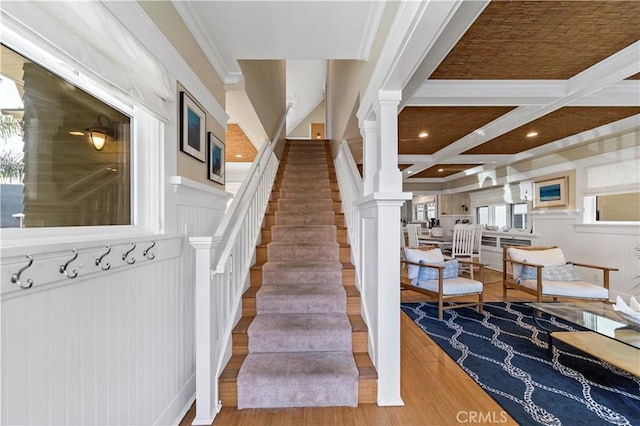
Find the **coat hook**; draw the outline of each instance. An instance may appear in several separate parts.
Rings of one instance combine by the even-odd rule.
[[[131,259],[128,259],[128,255],[135,250],[136,246],[136,244],[135,243],[131,243],[133,247],[122,255],[122,260],[131,265],[132,264],[134,264],[136,260],[132,255]]]
[[[77,259],[78,255],[78,251],[76,249],[72,249],[73,254],[74,252],[74,257],[66,262],[64,265],[61,265],[59,271],[69,278],[73,279],[77,277],[78,273],[78,271],[74,269],[72,272],[73,275],[69,274],[67,270],[68,267],[70,263]]]
[[[100,267],[103,270],[109,270],[111,266],[110,263],[106,262],[104,263],[106,264],[102,265],[102,261],[111,251],[111,247],[108,245],[106,245],[107,251],[98,258],[95,261],[95,265]]]
[[[28,254],[26,256],[29,261],[29,263],[21,268],[18,272],[13,274],[11,278],[11,282],[15,284],[16,284],[23,289],[27,289],[32,287],[33,283],[33,279],[27,279],[27,284],[26,286],[22,284],[20,280],[21,274],[31,266],[34,260],[32,255]]]
[[[144,250],[142,254],[150,260],[153,260],[155,257],[155,253],[151,253],[150,251],[156,244],[156,242],[152,240],[151,242],[152,244]]]

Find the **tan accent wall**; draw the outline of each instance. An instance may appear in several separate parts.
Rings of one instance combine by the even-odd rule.
[[[220,105],[224,108],[225,102],[224,84],[212,66],[175,9],[170,1],[139,1],[138,3],[179,53]],[[180,92],[186,89],[178,82],[176,90],[176,136],[175,145],[177,152],[177,175],[182,176],[197,182],[220,188],[225,187],[207,179],[207,164],[200,161],[180,151]],[[210,111],[205,110],[207,115],[206,124],[206,131],[214,133],[220,140],[225,141],[225,131],[223,126],[215,120]],[[198,97],[189,92],[190,97],[198,104]]]
[[[219,188],[224,188],[224,185],[221,185],[208,179],[207,174],[207,163],[202,163],[197,159],[185,153],[180,151],[180,124],[178,120],[176,124],[176,139],[175,144],[177,152],[177,175],[182,176],[194,181]],[[218,137],[221,141],[225,142],[225,129],[207,111],[206,128],[208,139],[208,132],[211,132]],[[179,100],[176,104],[176,117],[180,117],[180,98],[179,93],[186,90],[183,86],[178,83],[176,98]],[[187,92],[192,99],[197,103],[197,99]],[[201,107],[203,105],[197,104]]]
[[[191,33],[170,1],[138,1],[138,3],[174,47],[180,54],[214,97],[218,103],[224,107],[225,103],[225,97],[224,84],[193,37]]]
[[[543,211],[566,210],[576,210],[576,189],[577,185],[576,180],[576,169],[564,172],[556,173],[535,178],[533,182],[545,181],[547,180],[565,177],[567,178],[567,205],[565,206],[547,207],[543,208],[537,207],[533,209],[536,211]],[[532,197],[536,195],[533,193]]]
[[[597,197],[597,208],[599,212],[599,221],[640,221],[640,192],[632,192],[630,193],[606,195]]]
[[[239,64],[245,79],[245,91],[254,108],[259,119],[269,138],[273,137],[286,106],[286,72],[285,61],[281,60],[241,60]],[[286,133],[283,129],[281,136],[283,141]]]
[[[310,129],[312,123],[325,123],[326,121],[325,111],[327,102],[323,101],[291,132],[289,133],[288,137],[293,138],[313,138]]]
[[[327,122],[331,122],[331,134],[327,135],[331,140],[334,152],[338,143],[344,139],[348,140],[359,137],[359,133],[351,134],[346,133],[347,128],[353,128],[348,125],[357,108],[360,95],[364,90],[374,70],[390,27],[396,14],[400,2],[388,2],[386,6],[380,26],[367,61],[343,60],[329,60],[327,74],[327,94],[328,110]]]

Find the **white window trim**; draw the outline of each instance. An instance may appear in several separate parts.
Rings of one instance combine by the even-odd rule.
[[[611,160],[605,155],[600,155],[595,158],[595,160],[576,170],[576,181],[580,183],[576,199],[578,210],[582,212],[582,221],[575,224],[574,229],[579,232],[610,234],[626,234],[630,232],[636,232],[640,227],[640,221],[596,221],[596,197],[600,195],[607,195],[620,194],[630,192],[635,192],[639,190],[637,182],[628,183],[624,179],[617,185],[613,185],[596,188],[588,188],[588,168],[618,163],[616,162],[622,161],[618,158]],[[640,147],[635,147],[630,150],[625,150],[623,157],[631,161],[640,161]]]
[[[2,43],[54,73],[100,100],[132,117],[130,166],[131,172],[131,225],[111,226],[89,226],[30,228],[5,228],[0,230],[0,248],[27,247],[52,242],[79,242],[104,240],[107,234],[109,238],[130,237],[141,237],[163,231],[162,214],[164,210],[163,177],[164,152],[163,148],[164,134],[164,123],[153,114],[116,90],[107,82],[93,75],[87,76],[75,70],[65,62],[65,58],[45,42],[32,34],[25,38],[8,28],[3,29],[0,38]]]

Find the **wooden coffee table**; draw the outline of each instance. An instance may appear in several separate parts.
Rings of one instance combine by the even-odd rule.
[[[611,364],[636,376],[640,377],[640,329],[616,314],[611,304],[600,302],[570,303],[547,303],[528,303],[524,304],[537,311],[546,313],[590,330],[570,332],[548,330],[540,322],[537,315],[534,311],[533,318],[537,325],[548,333],[549,352],[552,352],[553,339],[558,340]]]

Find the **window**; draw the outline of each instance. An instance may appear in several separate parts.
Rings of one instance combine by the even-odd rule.
[[[517,229],[527,229],[527,221],[528,205],[525,203],[520,203],[518,204],[512,204],[512,216],[511,227]]]
[[[625,193],[607,194],[588,196],[584,197],[585,215],[584,219],[586,223],[601,222],[617,222],[640,221],[640,192],[623,192]]]
[[[105,103],[4,45],[0,45],[2,61],[0,72],[2,94],[0,98],[2,117],[0,139],[0,182],[2,186],[0,193],[0,228],[22,228],[119,225],[132,225],[131,156],[131,117]],[[99,130],[108,136],[103,146],[96,138],[92,146],[88,137],[90,130]]]
[[[583,223],[614,222],[636,222],[640,221],[640,170],[640,162],[636,157],[612,163],[599,164],[586,168],[584,174],[584,196],[583,200],[584,212]]]
[[[477,207],[476,210],[476,223],[482,225],[486,225],[484,226],[491,225],[491,224],[489,220],[489,207],[487,206],[483,206],[481,207]]]
[[[437,208],[435,200],[421,203],[414,204],[415,208],[415,221],[425,222],[436,218],[436,212]]]
[[[493,205],[476,207],[476,223],[482,225],[492,227],[501,230],[507,230],[511,228],[520,229],[527,229],[527,223],[528,203],[518,203],[516,204],[497,204]]]

